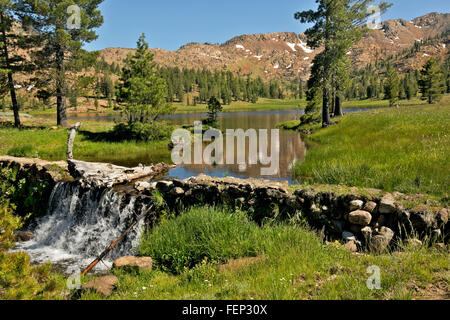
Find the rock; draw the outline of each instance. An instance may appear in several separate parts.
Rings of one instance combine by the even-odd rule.
[[[141,181],[140,182],[136,182],[135,185],[135,189],[138,191],[142,192],[142,191],[151,189],[151,184],[149,182],[145,182]]]
[[[126,256],[118,259],[114,261],[113,266],[113,268],[121,268],[134,270],[139,271],[151,271],[153,266],[153,263],[152,258],[148,257],[142,257]]]
[[[390,229],[386,227],[382,227],[371,239],[369,247],[370,247],[370,251],[374,252],[375,253],[380,253],[386,250],[394,236],[394,232]]]
[[[82,290],[85,291],[92,290],[105,296],[110,296],[112,293],[118,280],[119,279],[115,276],[105,276],[93,280],[87,283],[82,286]]]
[[[344,245],[343,247],[351,252],[356,252],[357,250],[357,246],[355,242],[356,241],[350,241],[345,244]]]
[[[180,187],[175,187],[177,188],[173,188],[170,193],[175,196],[180,196],[184,194],[186,192]]]
[[[170,191],[169,190],[170,188],[173,184],[173,182],[169,181],[158,181],[156,185],[156,188],[164,192]]]
[[[382,252],[388,247],[389,243],[385,237],[380,235],[376,235],[371,238],[370,245],[370,251],[374,253],[380,253]]]
[[[379,209],[379,213],[384,214],[391,214],[396,212],[395,200],[393,196],[391,194],[387,194],[381,199]]]
[[[413,247],[419,247],[423,245],[422,241],[418,240],[420,239],[413,238],[411,239],[406,239],[403,241],[404,245],[409,245]]]
[[[447,209],[445,208],[443,208],[439,210],[435,218],[438,225],[438,227],[444,226],[448,223],[449,219],[449,214]]]
[[[372,236],[372,229],[368,226],[366,227],[362,229],[361,228],[361,232],[365,240],[366,245],[367,244],[371,242],[370,241]]]
[[[435,216],[431,209],[424,205],[420,205],[410,210],[410,220],[413,227],[417,232],[421,233],[426,231],[433,227],[434,224],[436,223]]]
[[[364,205],[364,202],[360,200],[354,200],[350,202],[350,211],[353,211],[362,209]]]
[[[364,226],[366,226],[370,224],[372,217],[370,213],[366,211],[361,210],[358,210],[351,212],[348,217],[349,221],[353,224]]]
[[[14,232],[15,238],[15,240],[19,242],[24,242],[32,240],[34,237],[33,233],[28,231],[16,231]]]
[[[377,206],[376,202],[370,201],[366,203],[363,209],[363,210],[368,212],[372,214],[373,213],[374,213]]]
[[[320,214],[321,212],[321,211],[317,206],[316,204],[312,204],[310,208],[311,212],[314,214]]]
[[[356,241],[356,238],[354,234],[350,232],[346,231],[345,230],[342,234],[342,238],[346,241],[348,242],[349,241]]]

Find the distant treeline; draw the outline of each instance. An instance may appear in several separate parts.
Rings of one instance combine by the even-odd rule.
[[[285,95],[281,82],[277,80],[265,81],[260,77],[255,78],[250,76],[243,77],[236,75],[230,71],[217,70],[213,71],[207,70],[197,70],[184,68],[181,70],[177,67],[159,67],[159,75],[166,80],[168,88],[168,101],[172,102],[176,101],[181,102],[186,99],[187,105],[195,105],[198,103],[207,103],[212,96],[221,100],[224,104],[229,105],[233,101],[243,101],[255,103],[261,98],[283,99]]]

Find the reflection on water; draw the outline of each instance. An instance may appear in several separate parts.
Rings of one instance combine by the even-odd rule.
[[[268,179],[286,180],[291,181],[291,169],[293,162],[303,160],[306,154],[306,148],[298,133],[282,131],[280,129],[279,136],[279,169],[277,175],[267,176],[261,176],[261,168],[270,168],[270,165],[262,165],[260,161],[255,164],[250,165],[249,156],[250,147],[248,138],[246,139],[245,148],[246,161],[247,165],[243,166],[237,164],[238,143],[234,143],[234,148],[235,164],[220,164],[219,165],[195,164],[183,165],[169,172],[170,177],[185,178],[204,173],[208,175],[219,177],[230,176],[246,178],[247,177],[258,177]],[[245,132],[248,129],[255,129],[259,136],[259,129],[268,129],[268,143],[267,150],[260,150],[258,144],[258,151],[271,156],[272,139],[270,129],[274,129],[278,123],[285,121],[294,119],[298,115],[298,111],[271,111],[269,112],[225,113],[220,115],[218,119],[220,129],[224,132],[224,160],[227,154],[226,145],[226,137],[225,133],[227,129],[243,129]],[[166,119],[171,123],[180,125],[187,124],[193,125],[194,121],[201,120],[206,115],[196,114],[178,114]],[[209,145],[209,142],[203,145],[205,146]]]
[[[280,130],[279,135],[279,169],[278,174],[271,176],[261,176],[261,168],[268,168],[270,165],[261,165],[259,160],[257,165],[248,165],[243,167],[236,164],[232,165],[222,164],[218,165],[196,164],[180,166],[170,171],[169,176],[176,178],[186,178],[203,173],[208,175],[217,177],[232,176],[245,178],[252,177],[268,179],[285,180],[292,182],[291,175],[291,169],[294,162],[303,160],[306,155],[306,147],[299,134],[294,132],[289,132]],[[218,118],[220,128],[224,132],[228,129],[254,129],[258,132],[259,129],[268,129],[269,139],[269,147],[264,152],[270,155],[270,129],[274,129],[278,123],[290,120],[298,119],[300,115],[298,110],[284,110],[280,111],[257,111],[234,113],[221,113]],[[140,155],[133,161],[127,160],[125,164],[120,158],[111,161],[111,159],[102,159],[102,155],[98,155],[97,159],[88,160],[91,161],[105,161],[112,162],[119,165],[136,166],[140,163],[144,164],[168,161],[167,157],[162,154],[158,156],[152,155]],[[188,114],[177,114],[164,117],[167,122],[179,125],[193,125],[194,121],[198,121],[206,118],[206,114],[192,113]],[[96,116],[92,116],[92,114],[78,114],[76,115],[71,115],[71,119],[87,119],[101,121],[113,121],[119,119],[121,116],[100,114]],[[249,148],[248,140],[246,138],[246,156],[248,161]],[[226,154],[226,139],[224,139],[224,154]],[[237,152],[237,143],[235,143],[235,157]],[[346,110],[347,112],[360,111],[361,110]]]

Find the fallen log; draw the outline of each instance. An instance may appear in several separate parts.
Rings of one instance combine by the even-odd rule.
[[[110,188],[116,185],[126,184],[135,180],[144,178],[149,179],[159,176],[164,176],[168,171],[174,167],[163,163],[154,165],[146,166],[141,165],[137,167],[130,168],[104,163],[99,163],[87,162],[70,159],[68,159],[68,169],[71,176],[76,179],[80,179],[80,180],[84,186],[95,187],[106,187]]]
[[[115,248],[120,241],[131,231],[134,229],[134,228],[139,222],[141,220],[149,213],[150,213],[153,208],[153,206],[150,207],[150,208],[140,215],[132,225],[115,241],[104,251],[100,254],[98,258],[93,261],[82,273],[82,276],[84,276],[91,270],[101,261],[105,258],[110,251]]]

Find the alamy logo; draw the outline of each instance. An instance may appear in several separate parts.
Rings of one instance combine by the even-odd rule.
[[[370,274],[370,277],[368,278],[366,283],[369,290],[380,290],[381,288],[381,269],[377,266],[370,266],[365,273]]]
[[[245,133],[243,129],[230,129],[226,130],[226,139],[221,131],[216,129],[210,129],[203,134],[202,125],[202,121],[194,122],[194,140],[192,143],[192,135],[190,131],[183,129],[178,129],[173,132],[172,137],[172,141],[174,145],[172,152],[172,160],[175,165],[188,164],[206,164],[211,165],[215,164],[220,165],[224,164],[231,165],[238,164],[243,171],[249,165],[256,165],[259,161],[261,165],[269,167],[261,168],[261,176],[270,176],[277,175],[279,171],[279,154],[280,150],[279,135],[279,129],[272,129],[270,135],[270,147],[269,143],[268,129],[260,129],[258,132],[254,129],[248,129]],[[248,138],[248,163],[246,160],[246,142]],[[203,142],[212,142],[204,148],[203,147]],[[224,139],[226,148],[226,155],[224,155]]]
[[[67,27],[69,30],[78,29],[81,27],[81,11],[79,6],[77,5],[69,5],[67,9],[67,13],[70,14],[69,18],[68,18],[66,23]]]
[[[379,6],[375,5],[372,5],[367,8],[367,14],[369,14],[367,21],[367,27],[370,29],[380,29],[381,27],[381,11]]]
[[[68,289],[70,290],[81,289],[81,272],[78,270],[67,279],[66,284]]]

